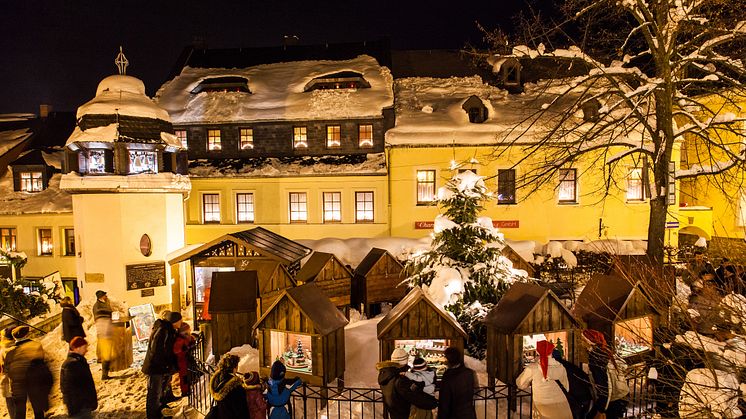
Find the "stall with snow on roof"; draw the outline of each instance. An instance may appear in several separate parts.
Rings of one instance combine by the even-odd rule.
[[[295,278],[298,284],[313,283],[317,285],[329,298],[333,304],[345,312],[349,310],[351,302],[353,274],[336,256],[330,253],[320,252],[314,252],[301,268]]]
[[[644,353],[652,349],[654,332],[658,326],[660,318],[660,312],[651,301],[649,291],[641,282],[628,279],[615,274],[609,275],[602,275],[598,274],[591,278],[579,296],[573,309],[574,314],[586,324],[588,328],[598,330],[604,334],[609,344],[614,345],[618,354],[623,357],[630,357]]]
[[[416,285],[377,325],[377,334],[379,342],[379,356],[381,361],[387,360],[395,348],[402,348],[410,354],[410,362],[417,356],[424,358],[430,366],[434,368],[440,377],[446,368],[444,350],[451,345],[463,351],[467,334],[452,315],[432,300],[420,287]]]
[[[345,368],[345,346],[344,327],[349,322],[317,285],[311,283],[285,289],[282,293],[253,326],[257,329],[260,370],[262,376],[269,376],[272,363],[280,358],[286,365],[288,377],[298,376],[306,383],[319,386],[327,384],[338,378],[343,380]]]
[[[575,331],[581,329],[581,324],[551,290],[534,283],[515,282],[510,287],[497,304],[488,314],[483,321],[487,328],[487,371],[490,385],[494,385],[496,379],[511,384],[526,364],[534,360],[536,356],[536,341],[545,340],[553,342],[563,353],[564,359],[577,362],[576,337]]]
[[[371,316],[380,313],[380,302],[397,303],[405,296],[407,289],[405,285],[401,284],[402,278],[403,265],[392,255],[384,249],[378,248],[372,248],[354,271],[354,280],[353,291],[356,300],[355,308],[362,304],[367,315]]]

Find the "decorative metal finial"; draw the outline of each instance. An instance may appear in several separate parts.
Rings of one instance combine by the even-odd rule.
[[[126,69],[129,64],[129,63],[124,54],[122,49],[121,45],[119,49],[119,53],[115,59],[115,63],[119,71],[120,76],[121,75],[126,75]]]

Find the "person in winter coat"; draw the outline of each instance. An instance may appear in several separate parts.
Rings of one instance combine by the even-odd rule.
[[[62,312],[61,316],[62,330],[62,334],[63,340],[69,344],[73,338],[77,336],[82,337],[86,336],[83,326],[83,318],[73,304],[71,297],[64,297],[61,301]]]
[[[7,372],[7,368],[5,366],[5,359],[7,354],[14,345],[14,340],[12,336],[12,331],[13,327],[10,326],[3,330],[2,336],[0,336],[0,393],[5,400],[10,419],[14,418],[14,407],[15,405],[12,398],[10,388],[10,379]]]
[[[31,403],[35,419],[44,419],[45,412],[49,406],[49,395],[52,385],[52,376],[46,363],[44,351],[40,343],[29,338],[29,326],[20,326],[13,329],[12,334],[16,345],[6,354],[5,365],[10,381],[12,398],[14,403],[14,419],[26,419],[26,399]]]
[[[607,419],[616,419],[622,417],[626,409],[626,400],[622,399],[618,400],[609,400],[609,396],[610,390],[609,386],[608,365],[611,362],[616,362],[603,334],[595,330],[589,329],[584,329],[581,335],[582,340],[588,348],[590,377],[596,392],[596,397],[590,412],[587,418],[594,418],[597,413],[605,413]]]
[[[224,354],[219,361],[216,371],[210,380],[210,391],[212,396],[216,403],[216,411],[218,419],[249,418],[249,411],[243,378],[235,373],[239,363],[239,358],[231,354]]]
[[[544,340],[537,342],[536,349],[539,356],[538,361],[526,366],[516,380],[517,388],[524,389],[532,388],[532,403],[533,417],[539,419],[573,419],[571,409],[565,393],[569,388],[569,382],[564,367],[551,356],[555,346],[551,343]]]
[[[113,330],[112,317],[112,309],[107,295],[105,291],[99,290],[95,292],[97,299],[92,308],[92,312],[97,332],[97,358],[102,365],[102,380],[109,380],[109,376],[110,364],[114,353],[112,337]]]
[[[196,339],[191,334],[191,329],[188,323],[182,323],[180,328],[175,338],[174,345],[174,352],[176,356],[178,369],[180,388],[182,397],[189,395],[188,364],[189,353],[194,347]]]
[[[76,419],[87,419],[92,418],[92,412],[97,409],[98,405],[97,394],[93,378],[87,361],[85,355],[88,350],[88,343],[84,338],[77,336],[70,341],[67,359],[63,362],[60,373],[60,386],[64,404],[67,408],[69,417]]]
[[[464,364],[462,351],[455,347],[450,347],[445,350],[445,355],[448,367],[444,374],[442,379],[439,397],[438,419],[476,419],[476,414],[473,402],[474,390],[478,382],[474,371],[468,368]]]
[[[434,397],[435,389],[435,371],[427,367],[426,360],[420,357],[417,357],[413,360],[412,369],[402,374],[411,380],[422,384],[423,388],[422,387],[423,392]],[[413,405],[410,410],[410,419],[433,419],[432,410],[431,409],[420,409]]]
[[[267,418],[267,402],[263,395],[264,387],[260,380],[259,373],[252,371],[244,375],[246,392],[248,408],[250,413],[249,417],[253,419],[258,418],[263,419]]]
[[[291,393],[302,384],[301,378],[296,378],[290,386],[286,388],[285,381],[286,367],[281,361],[277,360],[272,364],[266,397],[267,402],[271,409],[269,419],[290,419],[290,415],[286,406],[290,399]]]
[[[423,391],[421,383],[416,383],[403,375],[409,368],[407,364],[409,356],[407,352],[400,348],[396,348],[392,353],[389,361],[379,362],[376,366],[378,373],[378,380],[383,396],[383,401],[390,419],[408,419],[412,406],[424,410],[431,410],[437,407],[437,400]]]
[[[592,406],[593,400],[593,391],[590,379],[587,373],[580,367],[566,360],[562,359],[562,352],[556,349],[552,353],[553,358],[562,365],[565,369],[569,384],[569,388],[567,388],[567,396],[574,419],[585,419]]]
[[[142,370],[148,377],[148,384],[146,400],[146,414],[148,419],[156,419],[161,417],[161,410],[167,407],[167,403],[176,399],[173,395],[170,382],[173,374],[178,370],[177,359],[173,349],[177,332],[182,323],[181,313],[176,312],[168,312],[167,320],[159,319],[155,321],[148,345],[147,351],[143,363]]]

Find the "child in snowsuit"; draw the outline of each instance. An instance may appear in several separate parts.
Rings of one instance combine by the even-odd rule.
[[[435,390],[435,373],[432,369],[428,368],[425,359],[418,357],[413,360],[412,368],[408,371],[401,374],[411,380],[423,384],[423,392],[432,396],[434,396]],[[432,418],[432,411],[417,408],[414,404],[410,409],[410,418]]]
[[[174,350],[177,360],[179,380],[181,392],[181,396],[184,397],[189,395],[188,364],[189,353],[194,346],[196,340],[191,334],[191,329],[188,323],[182,323],[174,342]]]
[[[250,418],[261,418],[263,419],[267,417],[267,403],[263,394],[264,387],[260,380],[258,372],[249,372],[244,375],[245,379],[245,385],[248,405],[250,414]]]
[[[285,388],[284,377],[285,379],[286,368],[280,360],[274,362],[271,368],[270,378],[268,382],[268,390],[266,396],[267,401],[271,408],[269,419],[290,419],[290,415],[286,406],[289,401],[291,393],[303,382],[298,377],[289,388]]]

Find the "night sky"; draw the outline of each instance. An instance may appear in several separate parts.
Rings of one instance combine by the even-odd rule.
[[[460,1],[438,1],[379,0],[375,1],[339,0],[307,1],[289,0],[242,1],[234,0],[120,0],[2,0],[0,7],[0,113],[21,112],[37,112],[40,103],[53,104],[54,110],[72,111],[94,96],[97,84],[103,77],[117,72],[113,62],[121,43],[130,62],[127,73],[144,80],[149,96],[164,82],[183,48],[191,44],[195,36],[203,38],[209,48],[276,46],[281,44],[283,35],[298,35],[301,44],[364,41],[388,36],[394,49],[462,48],[467,42],[478,43],[482,37],[476,26],[475,20],[489,28],[500,26],[509,29],[511,18],[524,4],[522,0]]]

